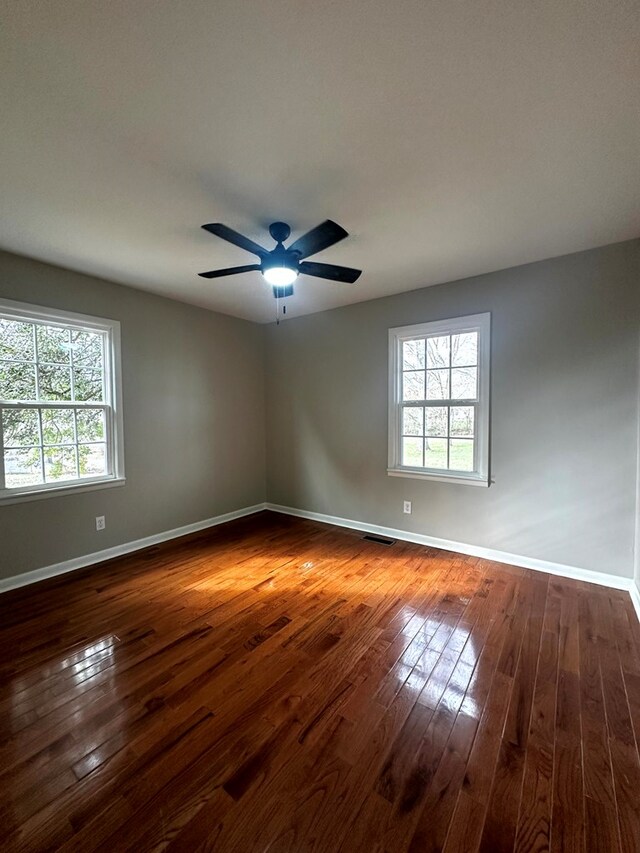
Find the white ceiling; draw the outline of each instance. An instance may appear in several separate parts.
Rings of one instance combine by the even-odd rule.
[[[196,276],[198,271],[253,262],[255,258],[199,229],[202,223],[220,221],[270,246],[264,227],[277,218],[291,223],[294,237],[328,217],[340,222],[353,236],[315,258],[365,270],[356,285],[341,285],[301,276],[287,308],[290,317],[634,237],[640,235],[640,5],[636,0],[315,0],[38,0],[0,0],[0,102],[1,246],[10,250],[255,321],[273,321],[276,304],[258,272],[210,282]]]

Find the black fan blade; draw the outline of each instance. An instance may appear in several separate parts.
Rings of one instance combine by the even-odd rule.
[[[220,269],[202,273],[199,273],[200,276],[208,279],[225,276],[261,269],[261,264],[250,264],[248,265],[240,266],[232,268]]]
[[[262,247],[250,239],[228,227],[220,223],[203,224],[202,228],[215,235],[237,246],[261,257],[269,253]]]
[[[299,238],[288,248],[288,251],[296,252],[301,259],[311,256],[333,245],[348,236],[348,232],[336,223],[330,220],[327,220]]]
[[[346,283],[353,283],[361,276],[361,271],[351,268],[330,264],[311,262],[306,262],[299,263],[299,272],[304,274]]]

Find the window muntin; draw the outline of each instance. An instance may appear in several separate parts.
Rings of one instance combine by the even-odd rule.
[[[117,322],[0,300],[0,499],[107,481],[122,478],[121,415],[119,401],[119,326]]]
[[[406,475],[488,482],[489,314],[484,314],[390,330],[389,473]]]

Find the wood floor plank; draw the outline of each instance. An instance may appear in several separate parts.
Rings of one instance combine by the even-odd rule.
[[[8,853],[65,850],[206,851],[350,853],[437,851],[456,853],[635,851],[640,848],[637,793],[640,788],[640,628],[626,593],[403,542],[385,548],[352,531],[266,512],[0,596],[0,848]]]

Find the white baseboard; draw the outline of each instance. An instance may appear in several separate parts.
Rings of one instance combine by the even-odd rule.
[[[640,622],[640,591],[639,587],[638,582],[634,580],[631,584],[630,589],[630,595],[637,617]]]
[[[252,506],[243,508],[214,517],[116,546],[8,578],[0,580],[0,593],[20,587],[108,560],[160,543],[222,524],[229,521],[253,514],[267,508],[263,502]]]
[[[268,503],[258,504],[153,535],[59,563],[0,580],[0,593],[83,568],[157,544],[222,524],[266,509],[271,511],[411,542],[418,544],[456,552],[595,584],[628,591],[640,621],[640,590],[632,578],[594,571],[454,541],[334,516]]]
[[[629,591],[635,586],[632,578],[589,570],[580,568],[464,543],[367,523],[279,505],[266,502],[267,510],[376,534],[405,541],[479,557],[524,568],[545,572],[554,575],[592,583],[612,588]]]

